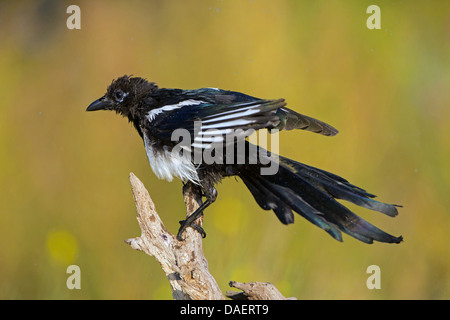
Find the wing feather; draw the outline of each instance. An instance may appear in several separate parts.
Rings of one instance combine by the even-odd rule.
[[[150,111],[147,118],[151,123],[151,129],[155,135],[167,142],[171,141],[172,133],[177,129],[186,129],[193,140],[191,146],[195,148],[210,148],[212,143],[235,143],[235,140],[224,139],[226,135],[232,133],[238,139],[243,138],[262,128],[284,130],[302,129],[330,136],[335,135],[338,131],[331,126],[321,121],[300,114],[285,107],[286,103],[284,99],[272,100],[266,100],[248,97],[246,95],[246,100],[233,103],[220,104],[190,98],[168,106],[164,106]],[[158,116],[163,112],[164,116]]]

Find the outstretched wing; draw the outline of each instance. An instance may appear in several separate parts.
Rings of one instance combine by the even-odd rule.
[[[238,139],[244,138],[255,131],[263,128],[285,130],[302,129],[329,136],[335,135],[338,131],[331,126],[318,120],[300,114],[287,108],[284,99],[272,100],[264,100],[242,95],[234,99],[231,91],[220,91],[228,94],[216,94],[213,99],[206,96],[204,100],[198,96],[183,100],[177,103],[150,110],[147,116],[153,135],[168,142],[176,140],[172,136],[175,130],[180,129],[186,130],[192,140],[191,146],[195,148],[209,148],[212,143],[233,143]],[[227,140],[225,136],[233,134],[233,140]]]
[[[155,134],[158,138],[168,141],[173,141],[172,136],[177,129],[187,130],[192,140],[192,147],[201,148],[208,148],[213,143],[226,143],[226,135],[233,133],[237,139],[250,135],[254,130],[258,130],[264,128],[275,128],[280,122],[279,117],[277,115],[277,110],[285,105],[284,100],[260,100],[219,105],[203,101],[190,99],[191,100],[185,100],[177,104],[166,106],[156,109],[150,111],[147,117],[151,125],[151,133]],[[160,116],[160,112],[165,114]]]

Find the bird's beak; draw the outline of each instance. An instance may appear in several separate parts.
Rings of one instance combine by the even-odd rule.
[[[111,103],[104,97],[101,98],[96,100],[90,104],[86,110],[87,111],[95,111],[100,110],[111,109]]]

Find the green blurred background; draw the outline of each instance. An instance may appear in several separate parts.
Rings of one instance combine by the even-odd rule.
[[[273,282],[284,295],[307,299],[448,299],[450,295],[449,217],[450,157],[450,1],[297,1],[249,0],[152,1],[2,1],[0,5],[0,206],[0,299],[172,299],[168,282],[155,259],[132,249],[122,241],[140,234],[127,175],[133,171],[146,185],[166,226],[175,234],[185,211],[180,182],[157,181],[149,166],[141,139],[128,122],[111,112],[85,113],[88,104],[103,95],[111,80],[127,73],[145,77],[163,87],[195,88],[214,87],[239,91],[263,98],[285,98],[290,108],[334,125],[341,133],[331,138],[301,131],[280,133],[280,154],[335,173],[379,196],[380,200],[404,205],[396,219],[350,205],[359,215],[392,234],[405,236],[401,245],[374,244],[369,246],[345,235],[341,244],[297,215],[296,223],[287,227],[279,223],[274,214],[259,208],[242,182],[228,179],[218,186],[219,200],[206,211],[204,249],[211,271],[224,292],[230,280]],[[81,267],[81,290],[66,289],[66,268],[73,263]],[[81,7],[81,30],[67,30],[67,8],[72,3]],[[381,9],[381,30],[368,30],[366,7],[376,3]],[[381,290],[368,290],[366,267],[374,264],[381,268]]]

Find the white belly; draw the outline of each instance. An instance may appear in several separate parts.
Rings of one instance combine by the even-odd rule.
[[[190,181],[199,184],[199,178],[197,172],[189,154],[187,153],[180,154],[176,152],[172,153],[170,150],[162,150],[158,151],[154,149],[150,140],[149,140],[144,133],[144,143],[148,159],[151,167],[156,176],[160,179],[163,179],[168,181],[172,181],[173,177],[177,177],[184,181]]]

